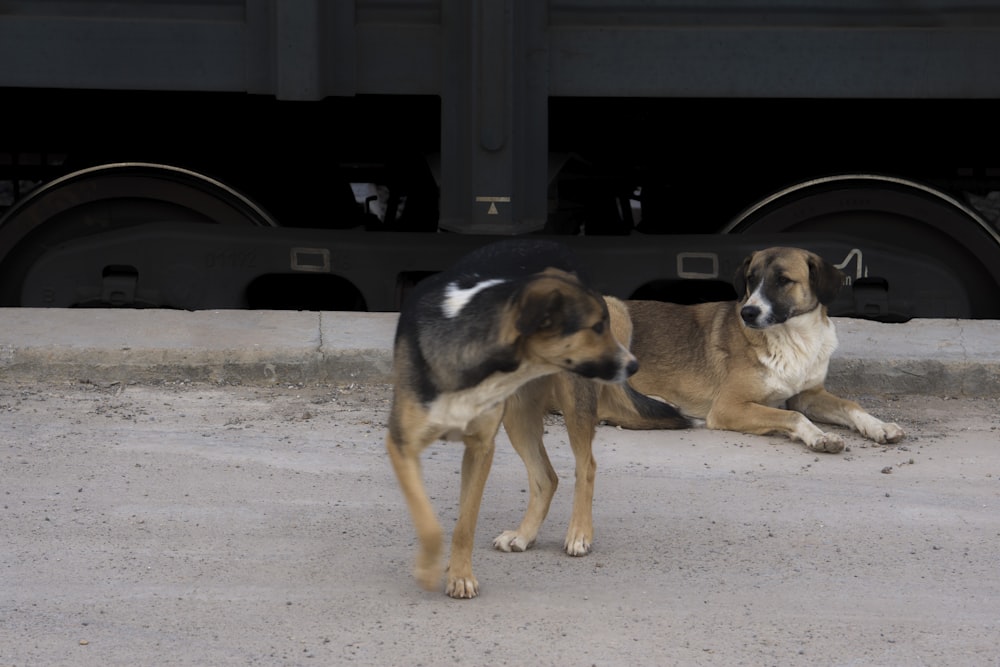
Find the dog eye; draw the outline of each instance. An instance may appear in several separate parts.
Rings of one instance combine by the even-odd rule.
[[[795,281],[790,278],[784,275],[778,275],[776,279],[777,284],[783,287],[793,283]]]
[[[603,334],[605,326],[604,321],[600,321],[593,325],[592,329],[597,335]]]

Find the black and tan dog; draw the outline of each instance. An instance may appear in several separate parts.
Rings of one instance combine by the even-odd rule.
[[[581,282],[574,257],[564,245],[536,239],[510,239],[483,247],[460,260],[454,267],[420,282],[402,305],[394,345],[394,393],[387,438],[388,453],[416,528],[419,544],[414,574],[423,588],[434,589],[441,580],[442,532],[421,477],[420,454],[437,438],[464,441],[459,510],[447,572],[446,594],[455,598],[470,598],[478,595],[478,582],[472,571],[471,552],[484,487],[492,463],[495,437],[505,413],[507,399],[532,380],[563,372],[609,383],[621,383],[638,368],[635,358],[612,334],[606,300]],[[519,410],[520,402],[507,413],[507,424],[516,430],[522,420],[536,420],[535,412]],[[539,464],[530,457],[524,460],[530,472]],[[596,404],[588,418],[595,420]]]
[[[835,396],[824,388],[830,358],[838,343],[834,325],[827,316],[827,307],[843,284],[844,276],[838,269],[815,254],[802,249],[777,247],[755,252],[744,261],[734,278],[738,301],[682,305],[650,301],[627,301],[634,331],[631,349],[640,361],[640,370],[628,382],[636,390],[672,403],[688,416],[705,419],[707,427],[756,434],[780,433],[803,442],[814,452],[840,452],[845,444],[839,435],[821,430],[813,421],[850,427],[877,443],[896,443],[905,436],[898,424],[881,422],[855,402]],[[645,428],[622,401],[602,401],[599,412],[603,420],[629,428]],[[622,391],[609,386],[604,392],[615,396]]]

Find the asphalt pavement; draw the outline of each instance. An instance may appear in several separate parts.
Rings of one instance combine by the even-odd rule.
[[[204,381],[222,384],[389,383],[396,313],[214,310],[209,311],[0,308],[0,377],[12,380],[85,381],[99,383],[153,383],[161,381]],[[955,396],[1000,396],[1000,320],[921,319],[895,325],[848,318],[834,318],[840,343],[831,363],[827,386],[834,391]]]

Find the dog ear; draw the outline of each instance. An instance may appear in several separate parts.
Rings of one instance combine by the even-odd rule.
[[[613,296],[605,295],[604,300],[608,311],[611,331],[613,336],[627,349],[631,349],[631,344],[634,327],[627,307],[623,301]]]
[[[556,289],[546,290],[528,289],[521,302],[520,311],[517,318],[516,327],[519,333],[523,335],[529,335],[553,327],[555,318],[561,313],[564,301],[564,296],[560,290]]]
[[[820,303],[824,305],[830,304],[836,297],[844,283],[845,274],[832,264],[816,255],[810,255],[809,260],[810,284]]]
[[[734,274],[733,283],[737,296],[737,300],[741,299],[746,295],[747,283],[746,274],[749,267],[752,255],[745,258]]]

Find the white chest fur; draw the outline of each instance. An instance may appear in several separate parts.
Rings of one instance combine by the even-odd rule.
[[[768,385],[775,402],[780,402],[808,388],[820,385],[825,381],[830,359],[838,344],[835,328],[819,307],[809,313],[792,318],[783,324],[765,330],[765,345],[758,354],[758,359],[768,370]]]

